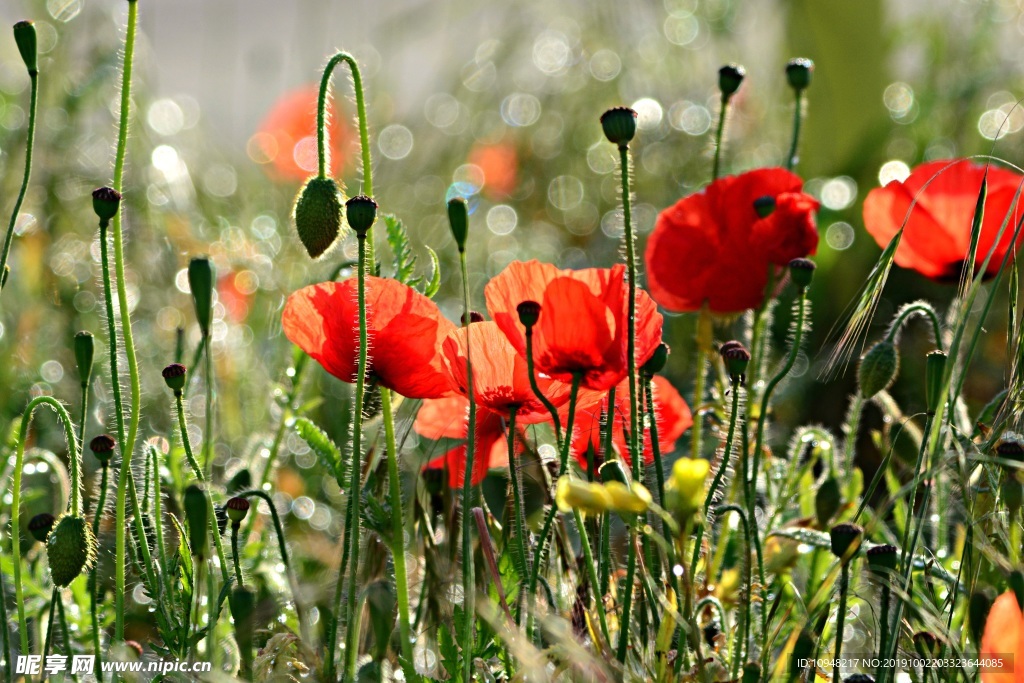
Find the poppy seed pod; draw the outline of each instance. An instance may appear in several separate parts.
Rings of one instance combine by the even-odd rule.
[[[805,258],[799,258],[791,260],[788,265],[790,276],[794,283],[801,289],[806,289],[811,283],[816,266],[814,262]]]
[[[468,213],[468,208],[465,200],[460,197],[451,198],[447,203],[447,212],[451,231],[459,252],[461,253],[465,252],[466,244],[468,237],[469,224]]]
[[[816,518],[820,527],[825,528],[841,507],[842,501],[839,482],[833,477],[829,477],[822,482],[815,495],[815,508]]]
[[[872,547],[866,551],[868,567],[871,572],[880,577],[884,577],[889,573],[897,571],[899,550],[893,545],[885,544]]]
[[[855,524],[849,523],[842,523],[833,527],[830,532],[831,552],[845,564],[856,555],[859,550],[863,533],[863,528]]]
[[[870,399],[878,393],[889,388],[895,380],[899,369],[899,356],[895,346],[891,341],[884,340],[873,345],[861,359],[858,369],[858,383],[861,396],[865,399]]]
[[[661,342],[651,356],[643,365],[641,369],[644,374],[648,376],[652,376],[658,373],[665,367],[670,350],[667,344]]]
[[[113,437],[107,434],[103,434],[95,437],[91,440],[89,445],[90,449],[96,458],[103,466],[107,465],[113,456],[113,452],[116,447],[116,442]]]
[[[209,336],[212,317],[212,304],[215,275],[213,264],[207,257],[197,257],[190,260],[188,268],[188,280],[194,305],[196,317],[204,338]]]
[[[753,205],[755,211],[760,218],[768,218],[775,210],[777,205],[774,197],[770,195],[765,195],[754,200]]]
[[[87,388],[89,384],[92,372],[94,353],[94,336],[89,331],[80,331],[75,335],[74,342],[74,351],[82,388]]]
[[[995,600],[994,592],[988,587],[984,587],[970,594],[968,602],[968,619],[972,637],[975,647],[980,645],[983,635],[986,622]]]
[[[67,586],[84,571],[92,567],[95,560],[97,543],[91,527],[83,517],[70,513],[64,513],[55,523],[47,538],[47,556],[52,580],[55,585],[61,587]]]
[[[173,363],[162,369],[162,375],[168,387],[173,390],[177,396],[182,391],[185,385],[187,368],[183,365],[179,363]]]
[[[183,507],[188,524],[189,538],[189,546],[193,555],[201,560],[207,555],[209,536],[208,532],[209,514],[205,491],[199,484],[191,484],[184,490],[183,501]]]
[[[31,518],[26,528],[37,542],[45,543],[48,535],[52,529],[56,520],[52,514],[46,513],[40,513]]]
[[[92,195],[94,211],[100,220],[101,225],[106,225],[113,217],[117,215],[122,198],[121,194],[112,188],[108,187],[102,187],[93,191]]]
[[[629,107],[620,106],[609,109],[602,114],[600,121],[604,134],[609,141],[621,147],[626,147],[636,134],[638,113]]]
[[[356,233],[358,238],[364,238],[376,219],[378,206],[377,202],[368,196],[363,195],[359,195],[349,199],[345,204],[346,208],[346,218],[349,225]]]
[[[719,70],[719,88],[724,99],[730,98],[740,87],[746,75],[745,69],[742,65],[736,64],[723,65]]]
[[[812,60],[805,58],[796,58],[789,61],[785,68],[786,77],[790,87],[799,92],[805,89],[810,85],[814,68],[814,64]]]
[[[37,36],[34,24],[30,21],[19,21],[13,25],[13,31],[16,44],[27,69],[29,74],[34,76],[38,73],[37,54]]]
[[[340,185],[332,178],[323,178],[314,176],[308,180],[301,190],[293,208],[293,219],[298,236],[310,257],[316,259],[328,250],[336,241],[342,229],[342,206],[344,199]]]
[[[944,377],[947,357],[944,352],[936,350],[929,353],[926,357],[926,404],[929,415],[934,415],[943,402]]]
[[[225,504],[226,514],[234,526],[239,525],[245,518],[250,508],[250,503],[246,498],[240,497],[231,497]]]
[[[520,322],[528,331],[538,322],[542,307],[538,302],[532,301],[523,301],[516,307]]]
[[[728,373],[733,381],[742,380],[750,360],[751,356],[748,350],[739,342],[734,340],[723,344],[720,350],[720,354],[725,364]]]

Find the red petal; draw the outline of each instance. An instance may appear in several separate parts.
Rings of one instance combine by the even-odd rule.
[[[1013,656],[1011,660],[1005,662],[1005,666],[995,670],[990,669],[981,673],[981,683],[1024,683],[1024,665],[1020,659],[1024,654],[1024,624],[1022,624],[1022,613],[1013,590],[1005,592],[996,599],[987,618],[980,648],[979,659]]]

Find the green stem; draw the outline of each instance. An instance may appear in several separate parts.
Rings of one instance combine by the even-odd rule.
[[[515,449],[517,408],[513,406],[510,410],[508,425],[508,457],[510,469],[510,476],[513,493],[515,524],[517,574],[519,572],[521,589],[529,570],[529,563],[526,547],[526,533],[525,516],[522,491],[521,471],[516,459]],[[521,622],[521,614],[518,606],[522,602],[517,600],[517,608],[515,616],[515,620],[517,627]]]
[[[236,582],[239,587],[244,586],[243,576],[241,572],[239,546],[239,535],[240,523],[233,523],[231,526],[231,540],[233,560],[234,570]]]
[[[94,653],[96,657],[96,663],[97,679],[102,682],[101,649],[100,631],[98,618],[99,586],[98,568],[94,566],[91,572],[92,586],[90,593],[90,607],[93,637]],[[98,500],[95,507],[92,526],[94,537],[98,538],[100,523],[103,517],[109,483],[109,464],[105,461],[102,465],[101,481]]]
[[[55,587],[55,594],[57,613],[57,618],[60,625],[62,638],[66,656],[70,659],[72,656],[72,648],[69,630],[64,606],[62,600],[60,591]],[[73,683],[79,678],[71,673],[70,678]]]
[[[723,94],[721,98],[720,109],[715,138],[715,145],[712,174],[712,181],[717,180],[720,176],[720,166],[721,152],[723,144],[724,132],[730,100],[729,96]]]
[[[29,72],[31,83],[31,89],[25,162],[22,183],[13,209],[0,258],[0,294],[6,286],[8,277],[8,260],[18,216],[26,194],[31,175],[36,121],[38,93],[38,73]]]
[[[619,147],[621,175],[621,187],[623,207],[624,229],[628,277],[628,308],[627,327],[628,337],[627,344],[630,409],[630,449],[634,479],[639,482],[643,458],[640,446],[642,436],[639,424],[639,406],[637,382],[636,333],[636,299],[637,283],[635,245],[631,216],[631,193],[629,179],[629,159],[628,146],[624,144]],[[571,440],[571,433],[567,438]]]
[[[562,436],[559,411],[541,390],[537,381],[533,353],[533,327],[526,327],[525,338],[525,348],[527,364],[527,372],[532,390],[538,398],[547,409],[551,415],[555,433],[557,446],[561,451]]]
[[[465,469],[461,493],[461,514],[460,518],[462,545],[463,589],[464,611],[461,639],[463,662],[463,681],[472,681],[473,655],[476,616],[475,609],[475,581],[471,526],[468,520],[473,491],[472,478],[475,455],[476,404],[475,398],[471,354],[472,345],[470,339],[471,321],[471,308],[467,261],[464,249],[460,249],[459,253],[463,292],[464,314],[463,319],[466,332],[467,397],[469,402]]]
[[[802,89],[796,89],[795,94],[795,103],[793,129],[791,144],[789,152],[786,161],[786,169],[792,171],[798,160],[797,156],[802,117],[803,95]]]
[[[842,561],[839,588],[839,604],[837,618],[837,623],[836,638],[833,658],[840,661],[843,641],[843,637],[848,594],[849,574],[849,562],[840,560]],[[837,665],[833,667],[833,683],[841,683],[841,667]]]
[[[6,592],[3,579],[3,572],[0,572],[0,640],[2,643],[3,666],[1,667],[4,671],[5,675],[5,683],[12,683],[13,677],[12,656],[6,604]]]
[[[582,516],[578,509],[574,509],[574,517],[580,537],[581,545],[584,555],[584,565],[588,580],[593,590],[598,587],[596,569],[588,535]],[[595,592],[594,599],[602,634],[607,642],[611,642],[604,605],[604,595]]]
[[[638,550],[637,546],[638,534],[635,524],[630,524],[629,533],[630,550],[627,560],[627,573],[623,590],[623,605],[621,615],[619,637],[616,657],[619,663],[624,664],[628,648],[628,643],[630,631],[630,616],[636,571]]]
[[[751,594],[750,589],[752,581],[750,557],[751,553],[750,536],[750,522],[741,506],[730,504],[717,507],[717,512],[719,520],[726,512],[732,512],[738,515],[742,525],[746,544],[745,553],[745,585],[747,590],[745,604],[741,613],[742,623],[738,630],[735,650],[732,654],[732,677],[737,678],[741,663],[743,660],[749,638],[751,605]]]
[[[891,599],[891,589],[889,584],[890,578],[886,575],[885,582],[881,589],[881,598],[879,628],[880,628],[879,647],[879,659],[884,658],[887,646],[888,634],[888,627],[889,611]]]
[[[926,302],[916,302],[908,305],[901,308],[896,319],[890,327],[885,339],[891,343],[894,343],[897,336],[906,322],[911,316],[919,314],[925,316],[931,324],[933,335],[937,346],[939,350],[943,350],[943,341],[940,321],[933,307]]]
[[[704,307],[699,314],[697,323],[696,342],[697,347],[696,366],[696,375],[693,401],[694,423],[691,433],[691,458],[696,459],[700,458],[702,454],[702,428],[703,424],[702,409],[706,385],[706,368],[711,351],[712,334],[711,319],[708,309]]]
[[[212,362],[212,341],[207,333],[206,338],[204,357],[205,395],[205,430],[203,436],[203,457],[204,471],[209,479],[212,475],[212,465],[214,454],[214,434],[213,430],[214,412],[214,376]]]
[[[398,603],[400,646],[403,661],[402,667],[406,680],[415,681],[418,677],[413,666],[412,631],[410,623],[410,606],[405,551],[405,532],[401,485],[397,460],[397,451],[390,389],[381,386],[380,392],[388,462],[389,492],[392,521],[392,554],[395,573],[395,580]]]

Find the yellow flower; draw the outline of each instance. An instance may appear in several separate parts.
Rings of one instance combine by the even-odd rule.
[[[683,517],[687,517],[700,509],[703,504],[705,494],[704,490],[705,482],[710,469],[710,462],[702,459],[679,458],[673,467],[670,479],[666,484],[666,501],[669,507]]]
[[[649,490],[641,484],[634,482],[629,486],[617,481],[609,481],[603,486],[612,499],[611,508],[617,512],[629,514],[642,514],[648,510],[653,500]]]
[[[558,509],[562,512],[568,512],[576,509],[585,514],[597,514],[605,512],[612,508],[612,497],[601,484],[576,480],[564,475],[558,481],[556,487],[556,502]]]

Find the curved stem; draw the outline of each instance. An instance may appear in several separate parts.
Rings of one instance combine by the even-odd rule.
[[[895,342],[896,337],[909,318],[914,315],[919,314],[927,318],[931,325],[936,344],[939,350],[944,350],[942,336],[941,323],[933,307],[927,302],[919,301],[903,306],[887,332],[885,339],[890,342]]]
[[[8,278],[8,260],[18,216],[26,194],[31,174],[37,113],[38,87],[38,73],[29,72],[31,83],[31,89],[25,162],[22,183],[12,213],[0,257],[0,296],[6,286]]]
[[[801,127],[803,99],[803,93],[802,89],[797,89],[795,93],[795,103],[793,129],[791,144],[786,161],[786,169],[792,171],[798,160],[797,154]]]
[[[600,628],[607,643],[611,643],[604,606],[604,594],[597,593],[598,581],[596,569],[588,535],[582,516],[578,509],[574,509],[574,518],[580,537],[581,545],[584,555],[584,566],[587,577],[594,593],[595,606],[598,614]]]
[[[532,390],[551,415],[555,433],[557,447],[561,450],[562,435],[561,430],[559,411],[541,390],[537,381],[535,370],[535,365],[533,355],[533,334],[532,327],[527,327],[525,334],[525,346],[527,365],[527,372]]]
[[[464,249],[460,249],[459,255],[462,280],[464,311],[464,324],[466,332],[467,397],[469,401],[466,454],[466,461],[461,493],[461,512],[460,519],[462,544],[463,592],[464,610],[461,642],[463,661],[463,681],[472,680],[473,651],[476,615],[475,610],[475,571],[472,544],[472,533],[468,518],[473,490],[472,480],[475,454],[476,406],[471,355],[472,345],[470,339],[471,321],[471,308],[467,261]]]

